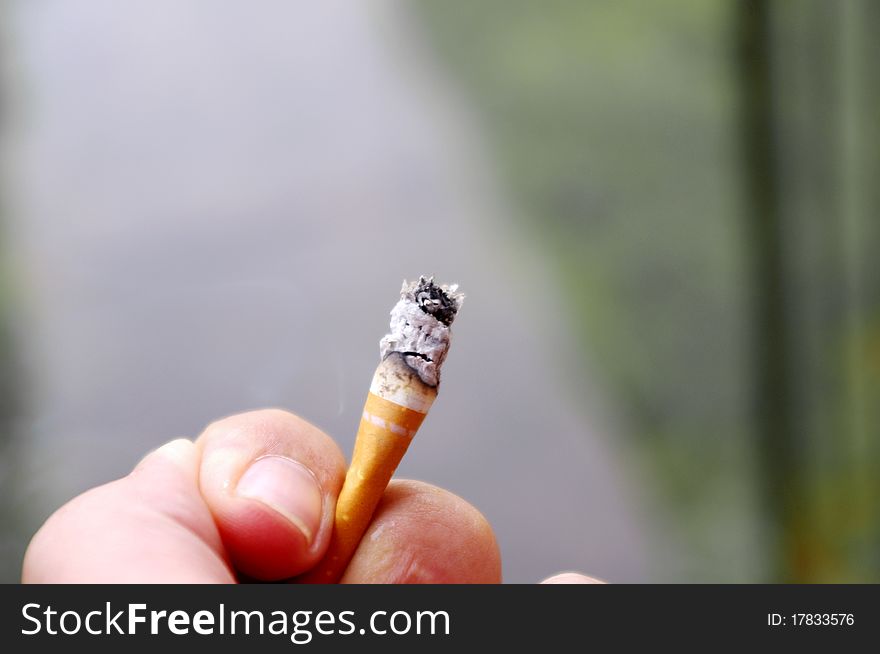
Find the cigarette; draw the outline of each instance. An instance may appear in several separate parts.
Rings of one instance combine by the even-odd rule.
[[[361,418],[350,465],[337,501],[332,537],[326,555],[318,565],[299,580],[308,583],[333,583],[339,580],[353,555],[391,478],[437,395],[442,365],[447,355],[451,337],[450,326],[459,311],[464,298],[456,285],[436,285],[432,278],[420,277],[418,281],[403,283],[399,300],[391,311],[390,332],[380,340],[380,362],[374,373]]]

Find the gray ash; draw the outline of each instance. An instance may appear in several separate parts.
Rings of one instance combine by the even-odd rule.
[[[461,307],[464,297],[456,285],[435,285],[432,278],[420,277],[416,282],[403,281],[400,294],[400,299],[390,311],[390,332],[380,340],[380,355],[383,360],[393,353],[401,355],[405,364],[417,372],[421,381],[429,386],[438,386],[440,370],[447,353],[451,336],[451,325]]]

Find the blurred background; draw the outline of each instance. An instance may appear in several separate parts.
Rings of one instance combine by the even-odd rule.
[[[457,324],[441,396],[398,473],[447,487],[479,507],[497,529],[507,582],[532,582],[559,570],[576,569],[616,582],[880,582],[880,211],[880,4],[867,0],[557,1],[445,0],[212,3],[205,0],[0,0],[0,580],[16,582],[28,538],[57,506],[92,486],[125,474],[146,451],[228,413],[280,405],[320,425],[348,452],[400,280],[424,273],[460,283],[469,296]]]

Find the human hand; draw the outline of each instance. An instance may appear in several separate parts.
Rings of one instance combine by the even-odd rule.
[[[276,409],[236,415],[211,424],[195,442],[184,439],[174,440],[146,456],[128,476],[84,493],[56,511],[35,535],[24,558],[23,581],[37,583],[233,583],[240,580],[293,580],[320,561],[330,538],[336,499],[345,477],[345,460],[337,445],[321,431],[296,416]],[[341,581],[345,583],[498,583],[501,579],[500,553],[490,525],[474,507],[448,491],[420,482],[395,480],[391,483]],[[549,583],[590,583],[590,578],[569,574],[550,578]]]

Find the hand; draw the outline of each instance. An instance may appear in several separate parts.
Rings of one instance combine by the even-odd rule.
[[[279,410],[264,410],[230,417],[211,424],[195,442],[184,439],[174,440],[146,456],[127,477],[87,491],[58,510],[35,535],[24,558],[23,581],[41,583],[188,583],[233,583],[240,580],[290,580],[318,563],[328,545],[337,495],[345,477],[345,460],[337,445],[324,433],[297,417]],[[500,554],[490,525],[476,509],[450,492],[419,482],[394,480],[389,487],[341,581],[345,583],[495,583],[501,580]],[[589,578],[568,574],[551,578],[551,583],[589,583]]]

